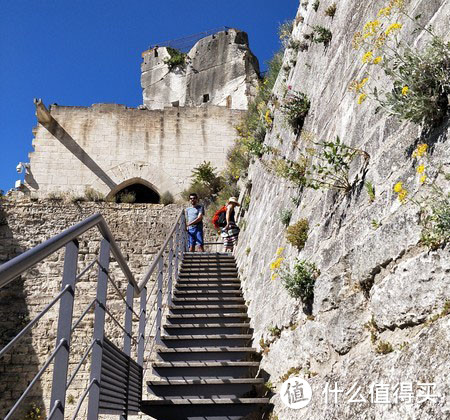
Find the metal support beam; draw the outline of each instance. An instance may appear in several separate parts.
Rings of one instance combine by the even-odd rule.
[[[92,356],[90,382],[92,386],[89,393],[88,411],[87,420],[97,420],[99,413],[100,380],[101,376],[101,368],[103,348],[104,329],[105,321],[105,312],[107,293],[108,272],[110,259],[110,243],[105,238],[101,242],[99,260],[99,267],[97,287],[97,303],[94,314],[95,317],[93,339],[96,341],[93,347]]]
[[[65,253],[62,285],[62,289],[69,287],[66,293],[61,297],[59,309],[56,346],[63,341],[65,341],[65,345],[61,347],[60,351],[56,354],[54,363],[52,389],[50,406],[55,408],[53,418],[57,420],[64,420],[64,413],[68,367],[70,347],[74,297],[77,271],[77,265],[79,246],[78,241],[75,240],[68,243],[65,248]]]

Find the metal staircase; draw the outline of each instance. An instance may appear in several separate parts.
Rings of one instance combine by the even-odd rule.
[[[258,419],[265,418],[262,413],[268,409],[269,398],[258,398],[257,388],[261,390],[264,380],[256,377],[259,365],[256,350],[250,347],[252,336],[234,258],[230,253],[187,253],[185,212],[181,212],[176,222],[143,278],[137,282],[102,216],[96,214],[0,266],[0,289],[17,280],[31,268],[65,246],[65,254],[61,290],[0,352],[0,360],[20,343],[55,305],[59,303],[56,342],[48,344],[49,356],[22,394],[5,415],[4,420],[17,418],[32,389],[45,375],[53,377],[51,395],[48,402],[47,419],[83,418],[95,420],[102,414],[112,414],[124,419],[141,412],[159,420],[234,420],[247,418]],[[78,268],[79,237],[93,228],[98,228],[101,236],[98,256],[84,267]],[[78,282],[95,268],[99,271],[94,286],[97,296],[83,308],[76,303]],[[86,348],[80,353],[71,351],[71,344],[84,319],[94,310],[90,342],[84,338]],[[68,393],[73,391],[74,380],[87,366],[90,379],[85,389],[78,390],[76,404],[68,403]],[[149,392],[154,394],[154,399],[142,400],[144,378],[149,360],[156,351],[156,359],[152,365],[153,372],[160,377],[147,383]],[[108,336],[111,324],[123,332],[123,344],[117,343],[117,337]],[[79,356],[75,368],[70,369],[69,356]],[[112,274],[111,264],[117,265],[122,278]],[[139,309],[133,307],[137,297],[139,302]],[[90,332],[82,330],[83,337],[88,337]],[[119,310],[117,302],[122,302],[123,309]],[[114,298],[108,290],[117,294]],[[53,365],[53,373],[48,371]]]
[[[159,420],[174,420],[193,419],[223,420],[240,419],[252,413],[259,416],[252,418],[262,418],[262,413],[269,403],[268,398],[257,398],[257,386],[262,387],[264,379],[255,377],[259,366],[256,350],[250,346],[252,336],[234,258],[231,254],[207,253],[185,253],[169,314],[164,326],[165,334],[161,337],[163,345],[157,347],[158,361],[153,363],[154,372],[162,379],[148,382],[149,390],[162,399],[142,401],[141,406],[142,411]]]

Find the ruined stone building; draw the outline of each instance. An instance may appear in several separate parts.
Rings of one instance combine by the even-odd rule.
[[[192,169],[204,161],[210,161],[220,170],[224,167],[227,150],[233,142],[235,135],[234,127],[240,120],[247,107],[248,100],[254,91],[259,74],[258,61],[250,50],[246,32],[228,28],[200,39],[182,59],[183,63],[174,66],[170,62],[171,54],[178,54],[176,49],[155,46],[142,53],[141,82],[143,90],[143,104],[136,109],[116,104],[97,104],[87,107],[50,105],[48,112],[43,103],[37,105],[38,124],[34,130],[33,151],[30,155],[30,163],[23,190],[39,198],[45,197],[50,193],[63,193],[82,194],[88,186],[109,197],[125,189],[135,192],[138,202],[158,202],[161,194],[166,191],[176,196],[188,186]]]

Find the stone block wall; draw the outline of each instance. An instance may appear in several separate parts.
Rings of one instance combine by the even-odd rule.
[[[25,179],[25,187],[33,196],[44,197],[53,192],[62,192],[83,195],[86,187],[91,187],[105,194],[118,191],[131,180],[147,185],[159,194],[169,191],[175,196],[190,185],[192,169],[205,161],[210,161],[219,171],[225,167],[226,153],[233,143],[235,136],[234,126],[239,123],[243,111],[214,106],[196,108],[175,107],[157,111],[131,109],[121,105],[107,104],[97,104],[90,107],[69,107],[53,105],[50,110],[52,116],[65,132],[57,138],[40,124],[34,129],[33,151],[30,155],[31,168]]]
[[[136,279],[139,281],[148,269],[181,209],[178,205],[128,204],[96,203],[67,203],[60,201],[17,199],[3,199],[0,203],[0,264],[97,212],[102,213]],[[62,249],[26,272],[22,277],[0,290],[0,347],[2,347],[47,305],[60,292],[64,250]],[[0,360],[0,418],[13,405],[55,347],[58,303],[38,323],[19,345],[10,353]],[[74,332],[72,339],[72,350],[69,363],[69,376],[91,342],[94,317],[92,309]],[[33,401],[44,415],[48,415],[51,388],[52,366],[32,390],[31,395],[15,419],[23,419],[30,411]],[[94,267],[77,282],[74,309],[74,322],[95,297],[98,268]],[[79,271],[95,259],[98,253],[101,236],[98,229],[92,229],[80,238]],[[73,413],[79,397],[89,382],[90,356],[67,391],[66,417]],[[109,283],[107,307],[123,326],[124,304],[114,288]],[[121,348],[123,341],[123,331],[106,315],[106,336]],[[125,293],[127,282],[114,259],[110,267],[112,276],[121,291]],[[133,335],[137,336],[137,322],[134,322]],[[85,417],[86,404],[84,404],[80,416]],[[139,299],[135,299],[135,312],[139,307]],[[153,286],[154,277],[148,285]],[[135,353],[135,342],[131,349]],[[149,310],[149,317],[155,314]],[[153,325],[150,319],[148,326]]]

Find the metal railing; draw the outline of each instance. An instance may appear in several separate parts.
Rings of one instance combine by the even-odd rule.
[[[142,390],[144,354],[150,341],[160,345],[163,308],[172,303],[173,278],[177,279],[182,255],[187,248],[186,221],[182,211],[148,270],[139,283],[135,279],[126,261],[101,214],[94,215],[0,266],[0,289],[12,282],[27,270],[65,246],[65,251],[61,290],[0,352],[0,359],[12,350],[49,311],[59,302],[55,348],[20,397],[9,411],[3,420],[11,420],[34,386],[53,362],[53,374],[50,407],[47,419],[63,420],[66,406],[66,394],[85,361],[91,356],[90,382],[79,397],[72,419],[76,418],[85,399],[89,396],[87,404],[87,419],[94,420],[102,413],[114,413],[125,419],[129,413],[138,412]],[[94,317],[92,338],[69,377],[69,359],[72,335],[93,307]],[[95,267],[98,268],[96,296],[84,309],[79,317],[74,321],[74,300],[78,282]],[[95,227],[99,229],[102,237],[98,256],[78,273],[79,242],[76,238]],[[112,287],[125,307],[123,324],[108,306],[108,284]],[[118,348],[106,337],[105,324],[107,317],[123,334],[122,350]],[[110,268],[113,256],[126,280],[126,293],[123,293]],[[140,297],[140,307],[137,313],[133,306],[135,297]],[[146,330],[152,311],[156,311],[152,326]],[[149,291],[148,284],[154,273],[157,278]],[[138,335],[133,336],[133,322]]]

